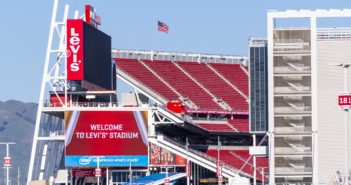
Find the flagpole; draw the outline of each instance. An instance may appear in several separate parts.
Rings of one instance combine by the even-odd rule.
[[[153,49],[155,51],[157,51],[157,47],[158,33],[158,21],[157,19],[157,23],[155,27],[156,33],[155,31],[153,43],[154,44]]]

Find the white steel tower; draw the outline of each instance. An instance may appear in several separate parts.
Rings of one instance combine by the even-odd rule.
[[[58,92],[64,92],[64,96],[67,97],[68,84],[66,78],[65,68],[66,50],[66,42],[65,38],[66,32],[66,26],[65,26],[69,11],[69,5],[65,5],[64,8],[59,6],[59,0],[54,0],[47,49],[45,59],[44,68],[40,92],[37,116],[36,119],[35,129],[28,173],[27,183],[33,180],[40,180],[49,179],[57,175],[59,169],[64,169],[63,161],[64,141],[64,126],[62,109],[67,108],[67,98],[59,98],[61,105],[61,111],[54,107],[51,107],[47,101],[49,92],[58,97]],[[63,14],[61,20],[58,20],[58,10],[63,9]],[[75,12],[75,17],[78,17],[78,12]]]

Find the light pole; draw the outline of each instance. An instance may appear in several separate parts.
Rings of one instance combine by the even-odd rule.
[[[95,156],[95,157],[97,161],[96,160],[97,164],[97,168],[95,170],[95,177],[97,177],[97,185],[101,184],[100,183],[100,179],[102,172],[102,170],[100,168],[100,158],[105,156]]]
[[[344,82],[344,91],[340,96],[339,94],[338,103],[340,108],[344,110],[344,133],[345,137],[344,144],[345,154],[344,152],[345,157],[344,170],[344,184],[347,185],[348,185],[349,177],[349,168],[348,149],[348,111],[350,107],[351,103],[351,97],[348,91],[347,78],[347,71],[351,64],[349,63],[343,63],[339,64],[334,64],[334,66],[338,66],[343,68]]]
[[[221,143],[219,135],[218,137],[218,146],[217,150],[218,149],[217,164],[217,171],[218,181],[218,185],[221,185],[223,180],[222,177],[223,179],[222,174],[222,169],[220,165],[220,149]]]
[[[187,172],[187,185],[190,185],[190,171],[189,156],[189,145],[188,136],[186,139],[186,143],[187,157],[186,174]]]
[[[6,169],[6,185],[9,185],[9,169],[11,166],[11,159],[9,155],[9,145],[12,145],[16,143],[13,142],[2,142],[4,143],[0,143],[2,145],[6,145],[6,157],[4,159],[4,166]]]

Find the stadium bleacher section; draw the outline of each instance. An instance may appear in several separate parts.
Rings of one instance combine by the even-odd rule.
[[[247,110],[247,104],[244,97],[243,97],[236,91],[216,74],[205,65],[207,64],[201,63],[179,62],[180,66],[190,73],[194,78],[206,87],[209,91],[213,93],[227,103],[232,109],[237,110]]]
[[[253,175],[254,174],[253,159],[250,155],[248,150],[220,150],[220,154],[219,155],[220,161],[221,161],[228,165],[232,166],[232,167],[241,171],[245,173]],[[261,180],[262,179],[262,175],[267,175],[267,173],[268,159],[266,158],[257,157],[256,160],[256,164],[257,168],[256,173],[256,178]],[[207,155],[217,159],[218,157],[218,150],[207,150],[206,153]],[[266,171],[266,174],[262,174],[261,168],[262,169],[263,167]],[[266,181],[266,176],[265,179]]]
[[[155,76],[141,64],[136,60],[134,59],[118,59],[118,62],[116,62],[118,68],[121,69],[132,77],[136,79],[155,92],[162,96],[166,99],[170,101],[171,100],[176,100],[178,99],[177,95],[164,84]]]
[[[248,95],[248,75],[241,69],[240,65],[222,64],[217,63],[215,64],[209,64],[213,67],[218,71],[227,79],[237,87],[241,91],[246,95]]]
[[[141,63],[139,59],[134,59],[114,58],[118,69],[123,71],[130,75],[132,78],[136,79],[144,85],[148,87],[155,92],[168,100],[180,100],[189,99],[198,107],[199,111],[203,110],[210,111],[229,111],[219,105],[222,99],[230,108],[234,112],[243,112],[247,114],[248,108],[248,104],[245,98],[241,95],[216,74],[207,67],[206,64],[194,62],[175,62],[188,73],[185,73],[177,67],[174,61],[166,60],[142,60],[142,62],[148,66],[160,77],[177,91],[183,97],[179,97],[168,87],[149,70],[144,66]],[[215,68],[219,67],[218,73],[224,72],[222,75],[234,86],[235,86],[247,96],[248,90],[248,78],[246,73],[241,68],[239,64],[210,64]],[[197,83],[201,84],[206,90],[202,89]],[[211,97],[206,91],[210,92],[215,98]],[[229,70],[224,69],[226,66]]]
[[[228,119],[228,123],[237,129],[238,131],[243,132],[249,132],[249,121],[247,116],[240,116],[236,117],[236,116],[232,119]]]

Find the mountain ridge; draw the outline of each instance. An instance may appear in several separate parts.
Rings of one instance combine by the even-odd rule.
[[[18,173],[17,170],[19,166],[20,173],[20,184],[25,184],[26,182],[28,168],[34,131],[36,116],[37,112],[38,104],[31,102],[25,103],[21,101],[12,99],[13,100],[0,101],[0,142],[14,142],[16,145],[10,145],[9,150],[10,155],[12,159],[12,167],[10,170],[10,179],[13,183],[17,181],[17,177]],[[6,149],[5,145],[0,145],[0,158],[6,156]],[[0,182],[4,182],[5,177],[0,175]],[[0,167],[0,171],[4,173],[5,169]]]

